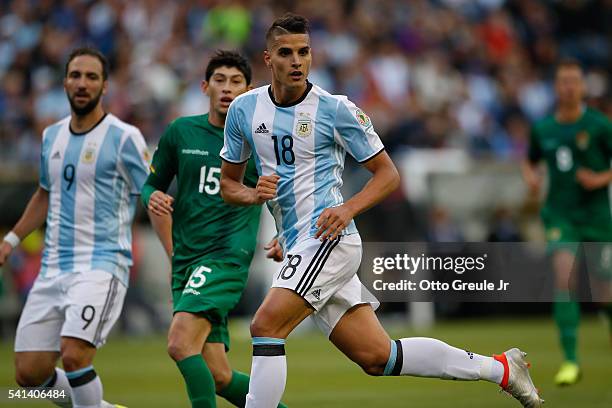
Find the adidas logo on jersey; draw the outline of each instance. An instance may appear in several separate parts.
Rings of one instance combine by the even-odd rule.
[[[269,133],[269,132],[264,123],[261,123],[255,131],[255,133],[263,134],[264,133]]]
[[[313,296],[318,300],[320,300],[320,297],[321,289],[317,289],[311,292],[312,296]]]
[[[60,159],[61,157],[60,153],[61,152],[57,151],[53,154],[52,159]]]

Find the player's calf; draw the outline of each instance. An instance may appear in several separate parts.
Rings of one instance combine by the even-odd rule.
[[[370,304],[359,304],[348,310],[340,319],[333,329],[329,336],[330,341],[350,359],[361,367],[366,374],[374,376],[380,376],[385,374],[385,370],[391,354],[390,338],[376,317]]]
[[[202,353],[204,359],[210,370],[214,380],[216,392],[218,392],[226,388],[231,383],[233,374],[231,367],[226,355],[225,346],[223,343],[205,343]]]
[[[209,364],[209,367],[214,379],[216,392],[218,392],[226,388],[230,383],[232,379],[232,374],[233,376],[232,370],[224,367],[221,368],[213,366]]]
[[[386,365],[389,359],[389,354],[388,350],[380,349],[375,349],[365,352],[360,352],[351,359],[360,366],[365,373],[371,376],[380,376],[384,375]]]

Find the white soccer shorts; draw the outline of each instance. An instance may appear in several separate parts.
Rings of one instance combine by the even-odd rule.
[[[111,329],[120,315],[127,288],[113,275],[105,271],[95,270],[62,274],[49,278],[38,277],[33,285],[21,314],[15,340],[15,351],[60,351],[60,337],[73,337],[85,340],[98,348],[104,344]]]
[[[362,251],[360,234],[349,234],[333,241],[327,240],[323,242],[315,238],[309,238],[296,244],[286,255],[284,263],[274,277],[272,287],[284,288],[292,290],[307,301],[316,310],[312,316],[318,327],[328,336],[340,319],[348,310],[357,305],[370,303],[375,310],[379,306],[379,302],[365,287],[358,278],[357,273],[361,260]]]

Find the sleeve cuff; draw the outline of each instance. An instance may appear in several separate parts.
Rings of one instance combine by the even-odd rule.
[[[242,161],[236,161],[230,160],[222,156],[220,156],[222,160],[232,164],[243,164],[245,163],[250,159],[248,158]]]
[[[368,157],[360,161],[358,161],[359,164],[363,164],[370,160],[374,158],[384,151],[385,151],[385,147],[382,147],[381,149]]]
[[[147,207],[148,209],[148,204],[151,196],[156,189],[152,186],[148,184],[145,183],[142,189],[141,194],[141,200],[146,210]]]

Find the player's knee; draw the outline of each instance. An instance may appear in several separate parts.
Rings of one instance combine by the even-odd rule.
[[[261,314],[256,314],[251,323],[251,337],[274,337],[266,316]]]
[[[86,367],[90,365],[91,363],[85,354],[81,352],[78,348],[68,348],[63,350],[61,356],[63,367],[66,372],[75,371]]]
[[[167,353],[173,360],[177,362],[182,360],[192,355],[197,353],[197,351],[192,351],[191,346],[180,334],[170,333],[168,338]]]
[[[265,335],[266,330],[266,326],[263,321],[262,321],[256,317],[254,317],[250,325],[250,333],[252,337],[264,337]]]
[[[253,318],[250,325],[250,332],[252,337],[280,337],[278,332],[275,328],[273,322],[273,315],[268,311],[263,309],[259,309]]]
[[[169,341],[167,347],[167,353],[173,360],[177,362],[182,360],[188,356],[185,349],[184,345],[180,342],[176,341]]]

